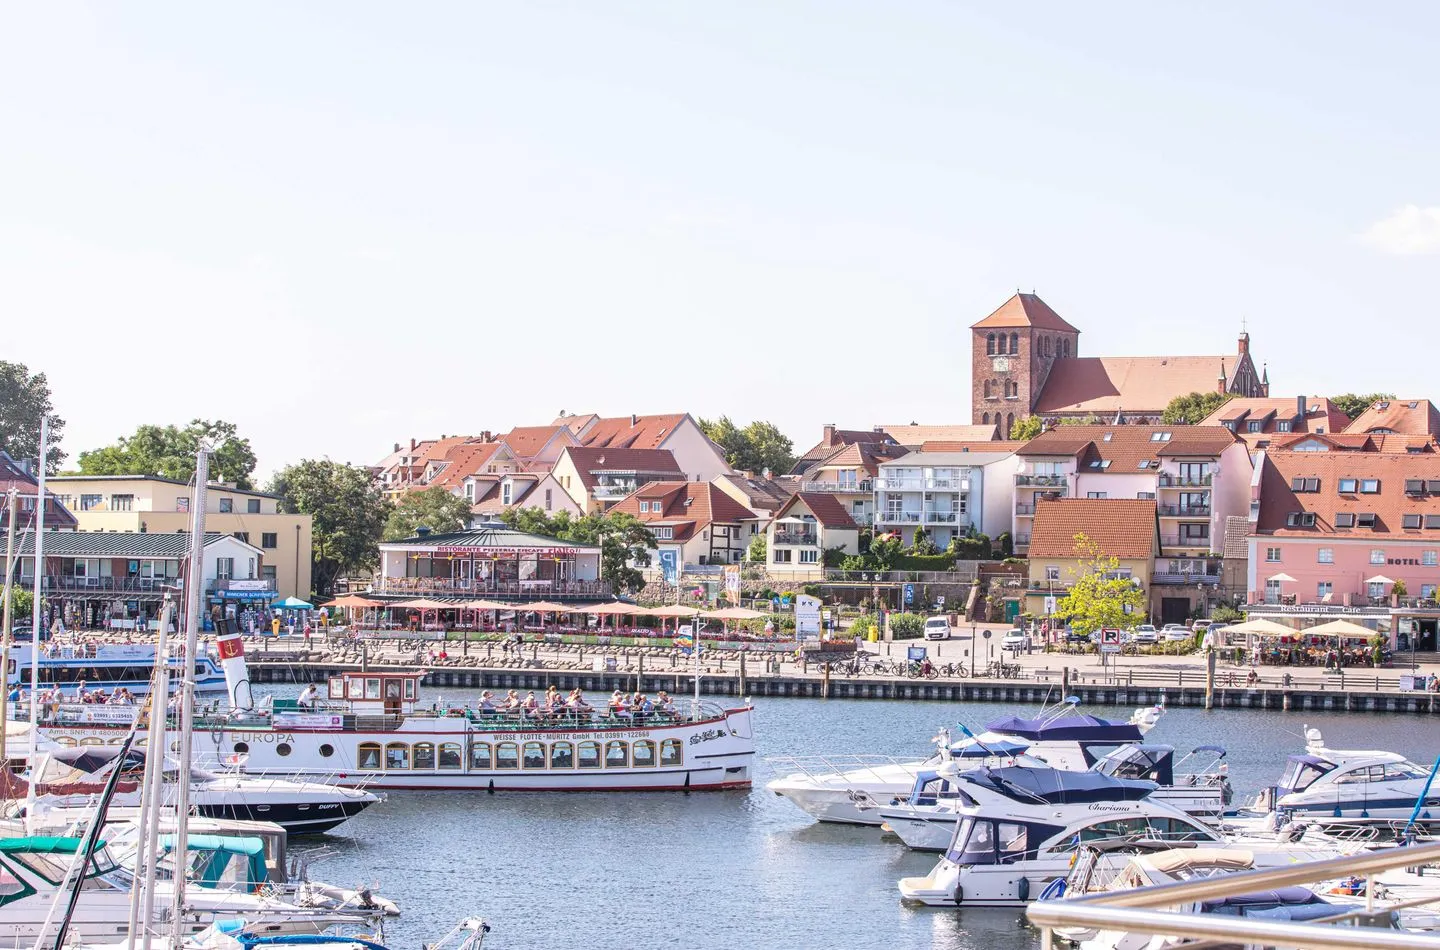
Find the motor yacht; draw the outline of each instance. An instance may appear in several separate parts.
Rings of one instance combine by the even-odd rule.
[[[970,765],[984,764],[994,767],[1037,765],[1070,770],[1087,770],[1110,749],[1139,741],[1158,722],[1164,707],[1138,708],[1128,721],[1122,722],[1076,713],[1077,699],[1071,698],[1034,718],[1006,717],[988,723],[984,732],[953,743],[947,729],[935,736],[936,753],[918,760],[879,756],[810,756],[771,758],[776,767],[789,772],[767,783],[768,790],[791,801],[819,821],[873,826],[885,823],[875,806],[909,796],[921,771],[933,771],[955,759],[967,759]]]

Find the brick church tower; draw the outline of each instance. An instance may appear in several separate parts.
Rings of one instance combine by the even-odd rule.
[[[1029,415],[1056,361],[1077,356],[1079,331],[1064,320],[1036,295],[1016,293],[993,313],[972,326],[972,423],[979,425],[999,424],[1002,438],[1008,438],[1013,421]]]

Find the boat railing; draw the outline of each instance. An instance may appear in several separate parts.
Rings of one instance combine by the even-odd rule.
[[[850,779],[884,781],[894,781],[894,775],[887,776],[880,770],[890,767],[901,766],[915,773],[919,767],[916,760],[882,755],[854,754],[839,754],[835,755],[815,754],[817,755],[767,757],[766,761],[773,765],[777,773],[787,774],[799,773],[820,784],[836,784],[837,780]]]
[[[406,713],[359,714],[348,712],[343,704],[319,704],[312,710],[284,710],[281,714],[317,712],[339,716],[339,732],[393,731],[407,720],[464,719],[471,730],[489,732],[603,730],[621,730],[670,726],[724,719],[728,708],[714,702],[678,699],[671,708],[648,713],[612,711],[601,705],[588,711],[565,709],[557,712],[512,710],[481,711],[470,705],[416,710]],[[298,731],[315,731],[317,727],[302,725],[289,726],[272,713],[260,711],[241,716],[201,713],[194,718],[197,730],[294,728]]]
[[[1041,950],[1052,950],[1056,929],[1068,928],[1166,936],[1168,943],[1180,938],[1208,943],[1319,948],[1329,950],[1433,950],[1436,941],[1432,932],[1382,929],[1376,926],[1336,926],[1340,924],[1372,924],[1396,911],[1440,903],[1440,891],[1430,891],[1419,898],[1377,904],[1377,876],[1386,871],[1440,864],[1440,843],[1400,847],[1259,870],[1193,878],[1175,883],[1095,894],[1064,900],[1043,900],[1030,904],[1025,912],[1030,923],[1042,930]],[[1364,879],[1363,907],[1337,906],[1335,915],[1309,922],[1283,922],[1265,918],[1182,912],[1188,905],[1286,888],[1354,878]]]

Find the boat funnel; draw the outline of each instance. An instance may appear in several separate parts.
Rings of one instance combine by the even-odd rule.
[[[222,669],[225,675],[227,691],[232,709],[243,710],[252,710],[254,706],[247,666],[244,656],[243,640],[239,632],[225,632],[218,637],[216,646]]]

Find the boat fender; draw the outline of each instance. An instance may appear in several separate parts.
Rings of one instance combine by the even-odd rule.
[[[1026,877],[1022,877],[1018,882],[1017,889],[1018,897],[1021,902],[1029,902],[1030,898],[1030,880]]]
[[[487,788],[487,793],[493,795],[495,792],[495,784],[493,779],[490,779]]]
[[[963,885],[957,882],[953,894],[953,901],[957,906],[963,903]]]
[[[692,773],[687,771],[683,788],[686,794],[690,791],[691,783]]]

